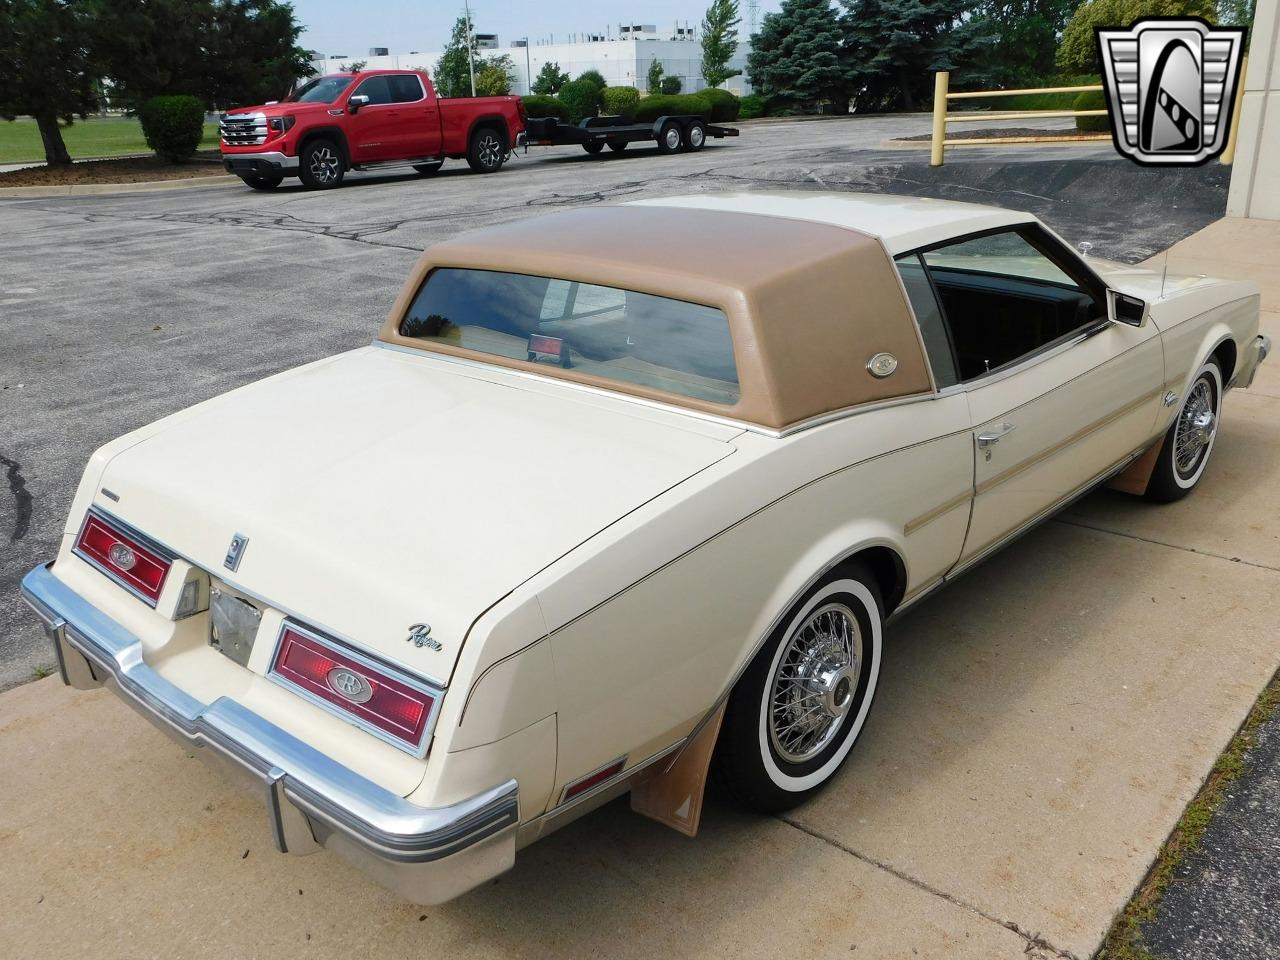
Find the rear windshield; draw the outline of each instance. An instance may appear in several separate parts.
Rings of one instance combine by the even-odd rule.
[[[719,309],[643,293],[561,279],[481,270],[442,268],[431,272],[399,327],[402,336],[451,345],[491,356],[527,361],[722,404],[734,404],[740,397],[728,319]]]

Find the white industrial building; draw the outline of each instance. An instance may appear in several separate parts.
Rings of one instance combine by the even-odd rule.
[[[572,35],[559,42],[552,38],[528,41],[519,39],[502,44],[496,34],[475,33],[481,48],[480,57],[503,53],[511,57],[515,79],[511,92],[522,95],[529,94],[530,77],[536,78],[544,63],[556,63],[573,78],[588,70],[599,70],[610,86],[633,86],[646,94],[649,67],[655,59],[663,65],[664,75],[680,77],[683,93],[695,92],[708,86],[701,75],[701,46],[694,27],[677,25],[666,32],[645,24],[622,24],[603,33]],[[312,66],[320,73],[337,72],[343,65],[365,60],[367,69],[424,69],[432,75],[441,51],[383,54],[384,48],[373,48],[379,54],[359,55],[335,54],[312,59]],[[727,80],[723,87],[741,96],[751,91],[744,74]],[[749,43],[741,43],[729,66],[745,72]]]

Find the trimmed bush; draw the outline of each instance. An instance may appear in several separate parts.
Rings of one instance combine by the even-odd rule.
[[[643,122],[650,122],[663,115],[698,115],[710,119],[712,109],[710,101],[700,95],[650,96],[640,100],[636,113],[636,120]]]
[[[204,104],[197,97],[185,95],[152,97],[143,104],[138,113],[146,143],[161,157],[175,163],[184,161],[195,153],[203,137],[205,112]]]
[[[555,96],[534,95],[521,97],[527,116],[531,118],[542,117],[554,117],[565,122],[569,121],[570,112],[566,105]]]
[[[607,88],[607,82],[603,75],[597,70],[593,69],[589,69],[578,76],[576,79],[580,81],[587,81],[595,85],[599,90],[603,90]]]
[[[664,95],[677,95],[681,93],[682,89],[682,82],[679,76],[664,76],[660,83],[660,92]]]
[[[1089,91],[1078,94],[1073,103],[1072,109],[1079,110],[1105,109],[1107,105],[1104,93],[1100,91]],[[1109,116],[1088,116],[1075,118],[1077,130],[1081,132],[1107,132],[1111,129]]]
[[[729,91],[715,88],[708,88],[701,91],[696,95],[710,101],[712,110],[711,119],[712,123],[719,123],[737,120],[740,114],[741,104],[739,98]]]
[[[564,85],[559,94],[559,99],[567,109],[569,114],[569,122],[576,124],[585,118],[598,115],[601,101],[601,90],[590,80],[578,79]]]
[[[621,116],[629,120],[634,119],[640,99],[638,90],[632,87],[610,87],[602,91],[604,112],[607,114]]]
[[[768,112],[768,102],[764,96],[752,94],[741,98],[738,119],[745,120],[766,116]]]

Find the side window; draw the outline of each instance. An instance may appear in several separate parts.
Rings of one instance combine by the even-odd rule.
[[[379,105],[393,103],[390,85],[386,76],[374,76],[366,79],[358,86],[353,95],[361,95],[370,97],[367,105]]]
[[[1032,354],[1105,316],[1103,292],[1091,277],[1068,259],[1049,255],[1055,244],[1037,228],[1027,227],[979,236],[924,251],[921,256],[938,297],[953,347],[960,381],[971,380]]]
[[[921,331],[928,358],[938,387],[944,388],[958,383],[957,365],[944,319],[930,280],[919,254],[906,254],[896,258],[896,264]]]
[[[386,78],[389,82],[393,103],[406,103],[418,101],[424,98],[424,93],[422,85],[418,78],[412,75],[394,75]]]

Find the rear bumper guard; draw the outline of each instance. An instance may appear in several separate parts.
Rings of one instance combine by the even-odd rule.
[[[190,750],[247,780],[264,797],[273,836],[280,852],[306,855],[323,847],[333,850],[409,901],[427,905],[445,902],[509,869],[514,863],[518,817],[518,785],[513,779],[475,796],[441,808],[423,808],[363,777],[231,699],[221,697],[206,705],[184,692],[144,663],[141,642],[53,575],[45,565],[26,574],[21,586],[22,596],[40,618],[55,647],[64,683],[82,690],[107,685],[128,704]]]

